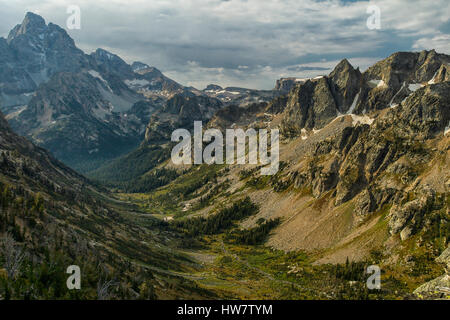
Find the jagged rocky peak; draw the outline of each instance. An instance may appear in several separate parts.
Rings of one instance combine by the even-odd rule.
[[[89,61],[83,52],[76,47],[73,40],[64,29],[52,23],[46,24],[44,18],[32,13],[28,13],[22,23],[13,28],[10,32],[7,40],[0,39],[0,88],[2,99],[1,109],[6,112],[13,111],[15,107],[27,104],[33,91],[42,83],[48,81],[52,74],[63,71],[75,72],[89,65]]]
[[[398,52],[393,54],[387,58],[378,62],[367,70],[365,74],[368,80],[376,79],[377,80],[381,80],[388,86],[392,86],[396,87],[400,86],[405,79],[411,72],[416,66],[418,54],[413,52]]]
[[[339,63],[330,74],[329,76],[330,78],[334,78],[341,75],[352,72],[355,72],[356,70],[354,68],[347,59],[344,59],[339,62]]]
[[[366,98],[360,101],[356,107],[356,111],[360,113],[364,111],[377,110],[386,108],[390,106],[398,104],[406,98],[412,92],[423,86],[433,82],[441,66],[446,65],[450,62],[450,56],[444,54],[440,54],[433,50],[429,51],[415,52],[398,52],[385,59],[378,62],[363,73],[364,82],[361,95]]]
[[[74,41],[64,29],[52,23],[46,24],[45,20],[40,16],[33,13],[27,13],[22,23],[13,28],[8,35],[7,43],[12,50],[16,51],[16,59],[25,59],[24,63],[38,63],[43,66],[46,64],[58,70],[58,66],[53,66],[54,63],[69,65],[74,64],[77,68],[80,62],[83,58],[84,53],[76,47]],[[42,63],[42,54],[46,55],[45,63]],[[70,58],[66,56],[61,58],[64,55],[70,55]],[[33,68],[30,72],[36,72]],[[77,56],[76,61],[74,56]]]
[[[311,129],[315,128],[320,129],[327,123],[336,117],[337,111],[336,101],[329,84],[328,78],[324,77],[318,79],[308,80],[304,83],[293,88],[289,93],[280,128],[282,133],[286,136],[295,136],[299,134],[303,128]]]
[[[104,49],[100,48],[99,48],[95,50],[95,51],[91,53],[91,57],[95,59],[97,63],[102,64],[109,64],[113,63],[127,65],[125,61],[120,58],[119,56]]]
[[[442,64],[440,68],[429,82],[429,84],[433,84],[448,81],[450,81],[450,66],[448,65]]]
[[[389,57],[377,63],[365,72],[365,76],[367,80],[375,79],[382,80],[385,85],[397,89],[405,83],[409,84],[414,83],[420,83],[430,81],[442,64],[448,64],[450,61],[450,56],[443,54],[436,53],[435,49],[430,51],[414,52],[398,52],[393,54]]]
[[[335,68],[329,75],[330,83],[331,90],[335,98],[338,108],[342,112],[352,112],[356,105],[360,88],[362,75],[358,67],[356,70],[347,59],[343,59]]]
[[[25,47],[30,46],[30,41],[33,42],[33,50],[40,49],[43,51],[44,47],[42,44],[51,43],[51,47],[55,49],[60,49],[64,46],[66,47],[75,48],[75,44],[73,40],[64,29],[53,23],[46,24],[45,19],[36,14],[29,12],[26,15],[22,23],[13,28],[9,33],[7,41],[10,46],[18,47],[19,51]],[[36,43],[41,44],[41,46],[36,47]]]
[[[422,87],[432,84],[448,81],[450,76],[448,71],[450,56],[432,50],[419,52],[398,52],[372,66],[363,74],[352,66],[348,60],[342,60],[328,76],[318,79],[312,79],[294,87],[288,95],[280,130],[287,136],[298,135],[301,129],[320,128],[340,114],[359,114],[379,110],[398,105],[414,92]]]
[[[27,34],[40,34],[46,30],[47,26],[45,20],[40,16],[31,12],[28,12],[25,17],[22,23],[13,28],[10,32],[8,36],[8,42],[20,35]]]

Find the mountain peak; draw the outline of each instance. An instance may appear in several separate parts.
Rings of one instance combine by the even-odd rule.
[[[331,78],[333,74],[334,74],[349,70],[354,70],[353,66],[350,63],[347,59],[344,59],[339,62],[339,63],[335,68],[330,75]]]
[[[360,70],[354,68],[347,59],[343,59],[335,68],[330,74],[329,78],[333,84],[332,91],[340,112],[348,112],[350,109],[352,113],[354,108],[356,107],[357,99],[357,94],[360,88],[360,81],[362,76]]]
[[[30,23],[40,25],[45,25],[45,19],[41,16],[32,12],[27,12],[24,19],[22,23],[22,25],[26,25]]]
[[[359,68],[357,69],[354,68],[347,59],[344,59],[340,61],[340,62],[334,69],[330,74],[329,77],[335,81],[338,81],[338,79],[343,78],[347,78],[348,74],[360,73]]]
[[[10,41],[14,38],[20,35],[25,34],[36,34],[41,33],[47,28],[44,18],[32,12],[28,12],[25,17],[21,24],[18,25],[11,30],[8,36],[8,41]]]

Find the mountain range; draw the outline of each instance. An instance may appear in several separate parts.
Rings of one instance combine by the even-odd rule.
[[[177,95],[179,100],[190,96],[200,109],[210,103],[217,109],[217,100],[224,104],[236,102],[241,104],[258,99],[270,99],[272,94],[251,90],[228,88],[219,92],[185,87],[166,77],[157,69],[141,62],[135,62],[129,65],[118,56],[100,48],[88,55],[77,48],[73,40],[63,28],[51,23],[47,24],[43,18],[33,13],[28,13],[21,24],[11,30],[7,39],[0,38],[1,73],[0,78],[0,106],[15,131],[49,150],[60,160],[84,172],[94,169],[106,161],[112,159],[132,150],[141,142],[151,116],[161,109],[167,109],[166,105]],[[214,109],[201,111],[207,116],[213,113]]]
[[[6,117],[0,116],[0,133],[2,204],[2,227],[33,254],[28,263],[35,268],[43,260],[59,267],[76,258],[80,249],[88,262],[78,261],[87,270],[93,265],[103,266],[101,272],[88,271],[94,284],[102,284],[106,279],[123,278],[115,293],[116,298],[186,298],[209,297],[232,298],[443,298],[450,287],[448,249],[450,238],[449,190],[450,184],[450,56],[435,51],[397,52],[362,71],[343,59],[330,74],[306,79],[286,78],[278,80],[273,90],[258,90],[210,85],[203,90],[183,86],[168,78],[155,68],[141,62],[128,63],[102,48],[89,55],[80,51],[63,29],[29,12],[23,22],[12,30],[7,39],[0,39],[0,106]],[[195,120],[203,121],[205,128],[216,128],[223,131],[229,128],[264,128],[280,130],[280,170],[274,176],[260,176],[259,165],[174,165],[170,159],[172,131],[179,128],[192,129]],[[380,266],[386,276],[382,291],[368,292],[362,272],[370,264]],[[54,296],[42,288],[32,292],[33,297]],[[83,298],[94,298],[96,294],[92,288],[83,292]],[[24,295],[19,286],[10,291]],[[36,276],[23,281],[42,281]],[[74,298],[60,288],[62,296]],[[86,178],[67,166],[86,174]]]
[[[145,141],[138,150],[96,171],[93,177],[127,192],[145,192],[143,199],[137,196],[136,201],[146,207],[146,202],[158,203],[158,210],[148,209],[150,213],[162,214],[167,218],[193,222],[199,216],[206,219],[231,202],[248,197],[259,207],[259,213],[238,222],[236,232],[258,232],[261,221],[282,221],[272,229],[266,243],[269,247],[286,252],[306,251],[313,255],[316,264],[343,264],[347,261],[364,261],[368,258],[387,269],[397,279],[414,289],[431,278],[437,265],[434,259],[444,265],[448,262],[448,255],[442,253],[450,239],[450,219],[448,206],[450,181],[449,159],[450,117],[449,56],[431,51],[399,52],[377,63],[364,72],[354,68],[344,58],[329,75],[297,81],[288,93],[279,95],[269,102],[252,103],[244,106],[230,105],[221,107],[207,122],[206,127],[224,130],[228,128],[279,128],[281,135],[280,158],[280,171],[273,177],[259,176],[259,166],[246,165],[218,166],[215,177],[204,167],[176,167],[169,160],[170,149],[169,134],[165,138],[167,149],[158,141],[158,149],[148,133],[153,127],[148,127]],[[449,283],[446,273],[415,290],[416,297],[440,297]],[[138,170],[118,179],[114,173],[131,165]],[[145,157],[146,166],[138,166]],[[404,278],[398,274],[416,274]],[[191,181],[196,175],[199,183]],[[158,132],[165,132],[163,128],[158,128]]]

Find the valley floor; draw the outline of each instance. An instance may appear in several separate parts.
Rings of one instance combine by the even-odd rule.
[[[326,250],[317,250],[313,251],[295,250],[283,251],[270,246],[271,241],[254,245],[237,244],[229,240],[229,236],[232,232],[228,230],[217,234],[194,237],[183,236],[174,250],[189,257],[198,264],[199,268],[189,272],[182,272],[176,274],[192,281],[201,288],[211,292],[221,299],[365,299],[403,299],[416,298],[412,292],[421,284],[437,277],[443,273],[442,268],[431,259],[427,259],[426,252],[413,252],[418,262],[413,267],[401,264],[393,265],[382,264],[381,253],[374,251],[367,257],[359,260],[333,264],[320,260],[326,254]],[[382,290],[368,290],[366,282],[370,275],[365,272],[368,265],[380,264],[382,272]],[[163,221],[170,217],[168,224],[171,225],[184,220],[185,212],[181,211],[177,214],[163,213],[172,211],[166,209],[156,214],[143,213],[141,217],[150,216],[157,217]],[[143,203],[147,204],[149,195],[137,194],[118,194],[119,199],[125,199],[142,207]],[[167,201],[164,206],[171,206]],[[189,217],[199,217],[198,214]]]

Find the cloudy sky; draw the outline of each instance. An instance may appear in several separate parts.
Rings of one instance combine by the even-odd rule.
[[[265,89],[273,89],[276,79],[283,77],[308,77],[327,73],[341,58],[348,58],[353,65],[365,69],[375,61],[385,57],[396,51],[415,51],[434,48],[439,52],[450,54],[450,5],[448,0],[424,1],[404,0],[345,1],[329,0],[125,0],[0,0],[0,36],[7,36],[9,30],[21,21],[28,10],[43,15],[47,22],[53,22],[67,29],[68,5],[78,5],[81,10],[81,30],[67,30],[79,47],[88,53],[100,46],[119,55],[128,62],[140,61],[153,65],[178,82],[201,89],[211,82],[224,86],[240,86]],[[376,5],[380,10],[380,29],[371,30],[366,26],[370,14],[366,12],[370,5]]]

